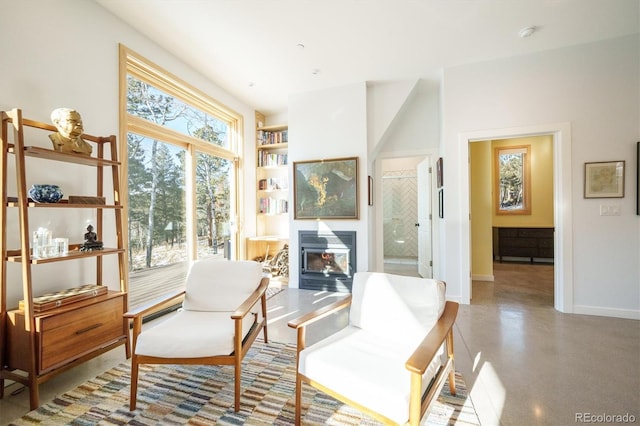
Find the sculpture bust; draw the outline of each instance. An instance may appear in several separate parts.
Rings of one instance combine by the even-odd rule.
[[[51,119],[58,132],[48,135],[53,144],[54,150],[69,153],[75,153],[89,155],[92,153],[92,146],[81,138],[83,131],[83,123],[80,115],[76,110],[68,108],[56,108],[51,115]]]
[[[86,251],[99,250],[103,249],[103,243],[97,240],[97,234],[93,230],[93,226],[90,224],[86,227],[87,231],[84,235],[84,243],[80,247],[80,251]]]

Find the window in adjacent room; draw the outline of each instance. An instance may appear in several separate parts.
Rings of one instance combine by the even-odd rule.
[[[530,186],[530,145],[524,145],[522,146],[496,147],[494,152],[495,158],[495,201],[497,214],[519,214],[523,215],[531,213]]]

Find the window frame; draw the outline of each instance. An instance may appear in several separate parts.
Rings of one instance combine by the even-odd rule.
[[[532,210],[531,193],[531,145],[515,145],[513,146],[502,146],[494,147],[494,201],[495,211],[497,215],[530,215]],[[500,203],[500,182],[501,178],[500,173],[500,155],[510,153],[523,153],[522,175],[523,183],[523,195],[522,208],[514,209],[502,209]]]
[[[128,48],[120,43],[119,48],[119,120],[120,124],[119,135],[119,151],[122,165],[121,170],[121,197],[123,205],[128,206],[128,175],[127,134],[131,132],[172,144],[185,149],[186,214],[188,231],[187,235],[188,257],[190,261],[197,259],[197,241],[195,183],[197,152],[219,157],[234,162],[232,190],[235,194],[231,203],[231,222],[238,223],[241,213],[243,194],[240,180],[242,175],[243,135],[243,116]],[[140,80],[178,99],[195,108],[227,123],[229,143],[228,149],[176,131],[127,113],[127,75]],[[241,236],[236,232],[233,236],[231,258],[240,259],[239,241]],[[123,222],[128,223],[128,211],[125,207],[123,211]],[[123,230],[123,238],[128,241],[128,230],[126,225]]]

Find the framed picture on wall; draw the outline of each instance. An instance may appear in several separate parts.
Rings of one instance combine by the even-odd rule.
[[[358,219],[359,215],[358,206],[358,157],[293,162],[294,219]]]
[[[441,156],[436,162],[436,174],[437,188],[441,188],[443,185],[443,159]]]
[[[607,162],[591,162],[585,163],[584,174],[584,198],[624,198],[624,183],[625,161],[609,161]]]

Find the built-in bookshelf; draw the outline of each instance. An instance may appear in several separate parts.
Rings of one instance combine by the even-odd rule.
[[[247,243],[246,258],[251,259],[263,259],[267,257],[275,256],[289,241],[289,188],[288,157],[288,125],[264,125],[266,119],[261,113],[256,113],[256,121],[257,125],[256,138],[256,235],[248,238]]]

